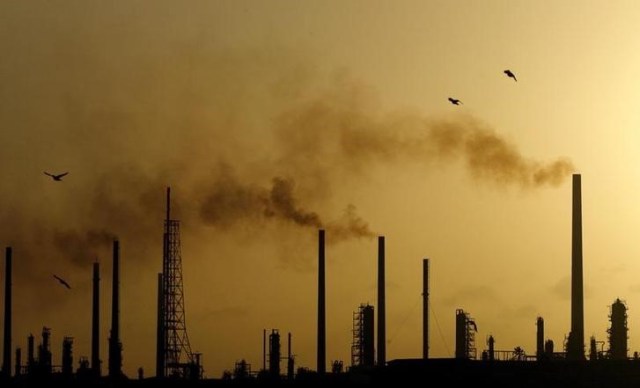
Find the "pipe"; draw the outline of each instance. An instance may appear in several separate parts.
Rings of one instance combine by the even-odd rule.
[[[99,376],[101,375],[100,356],[100,327],[99,310],[100,312],[99,303],[100,299],[99,288],[100,279],[99,274],[99,263],[95,262],[93,265],[93,293],[92,316],[92,331],[91,354],[91,365],[94,375]]]
[[[6,247],[5,256],[5,280],[4,323],[4,339],[3,360],[2,373],[9,378],[11,375],[11,355],[12,319],[12,247]]]
[[[158,286],[157,317],[157,327],[156,350],[156,378],[165,378],[165,361],[164,357],[165,347],[164,313],[163,302],[164,298],[163,293],[163,274],[158,272]]]
[[[423,359],[429,359],[429,259],[425,258],[423,261],[423,328]]]
[[[321,228],[319,231],[319,257],[318,280],[318,304],[317,349],[317,372],[320,374],[326,374],[326,326],[325,293],[325,231]]]
[[[582,238],[581,186],[581,174],[573,174],[572,217],[572,263],[571,278],[572,282],[571,291],[571,329],[568,342],[567,357],[571,359],[585,360],[584,347],[584,328],[583,271]]]
[[[386,363],[386,334],[385,311],[385,236],[379,236],[378,239],[378,316],[377,357],[378,365],[383,367]]]
[[[111,334],[109,341],[109,377],[114,378],[120,378],[122,373],[121,371],[122,363],[121,346],[119,334],[119,250],[119,241],[114,239],[113,246],[113,270],[112,293],[112,311]]]

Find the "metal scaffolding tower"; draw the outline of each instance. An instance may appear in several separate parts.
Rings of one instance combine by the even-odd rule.
[[[619,299],[617,299],[611,306],[610,315],[609,315],[611,326],[607,331],[609,335],[609,358],[619,360],[624,360],[628,358],[628,337],[627,314],[627,308],[624,302]]]
[[[351,362],[352,366],[364,366],[373,367],[374,363],[374,310],[373,306],[366,304],[361,304],[356,312],[353,313],[353,339],[351,353]]]
[[[470,317],[468,313],[461,309],[456,309],[456,348],[455,357],[461,359],[476,359],[475,334],[477,331],[477,327],[474,319]]]
[[[159,307],[159,328],[161,335],[159,340],[163,342],[158,345],[161,361],[162,377],[175,377],[197,379],[201,377],[200,356],[192,352],[186,328],[180,243],[179,221],[170,219],[170,188],[167,188],[166,218],[164,226],[162,288],[159,292],[161,303]]]

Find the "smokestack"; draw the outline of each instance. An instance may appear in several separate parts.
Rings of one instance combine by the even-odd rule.
[[[34,352],[34,338],[33,334],[28,335],[27,362],[27,370],[28,374],[32,374],[34,370],[35,363]]]
[[[72,357],[73,337],[63,337],[62,361],[62,373],[65,378],[71,378],[73,371],[73,355]]]
[[[429,259],[425,258],[423,261],[423,359],[429,359]]]
[[[4,337],[3,360],[2,373],[9,378],[11,375],[11,338],[12,332],[11,328],[12,320],[12,308],[11,304],[12,300],[12,247],[6,247],[5,258],[5,280],[4,323]]]
[[[263,366],[262,370],[266,371],[266,329],[263,329]]]
[[[22,357],[21,348],[17,347],[15,353],[15,370],[14,372],[15,376],[20,376],[22,371],[22,362],[21,364]]]
[[[91,367],[95,376],[101,376],[101,371],[100,360],[99,356],[100,352],[100,336],[99,329],[100,325],[99,314],[100,309],[99,306],[99,284],[100,280],[99,273],[99,263],[95,262],[93,265],[93,292],[92,315],[92,331],[91,354]]]
[[[538,361],[542,360],[544,356],[544,321],[542,317],[538,317],[536,323],[537,328],[536,345],[536,357]]]
[[[573,174],[572,216],[572,267],[571,278],[572,282],[571,293],[571,331],[569,335],[567,347],[567,358],[577,360],[585,360],[584,347],[584,323],[583,290],[582,224],[581,203],[581,174]]]
[[[112,293],[112,311],[111,334],[109,341],[109,378],[120,378],[122,373],[121,371],[122,363],[121,344],[119,334],[119,251],[119,241],[114,239],[113,246],[113,270]]]
[[[325,303],[325,230],[321,229],[319,231],[319,256],[318,279],[318,301],[317,352],[317,372],[323,375],[326,371],[326,326]]]
[[[294,360],[292,354],[292,335],[289,331],[288,336],[288,347],[287,368],[287,376],[288,380],[293,380],[294,376]]]
[[[163,274],[158,272],[158,286],[157,317],[157,328],[156,351],[156,378],[164,378],[165,364],[164,360],[165,346],[164,312],[163,303],[164,298],[163,287]]]
[[[378,239],[378,316],[377,357],[378,365],[383,367],[386,363],[386,334],[385,311],[385,236],[379,236]]]

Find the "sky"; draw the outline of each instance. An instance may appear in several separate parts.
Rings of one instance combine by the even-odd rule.
[[[110,315],[111,243],[117,237],[121,248],[121,318],[124,372],[134,377],[139,366],[150,376],[155,372],[156,285],[161,266],[165,187],[172,187],[172,216],[180,220],[186,323],[192,350],[202,353],[205,376],[217,377],[243,358],[257,371],[262,365],[262,329],[292,332],[296,365],[316,369],[317,229],[327,229],[327,360],[350,362],[353,313],[361,303],[376,304],[377,235],[386,236],[387,360],[421,357],[422,258],[431,262],[431,356],[453,357],[455,309],[462,308],[476,320],[478,356],[492,334],[498,350],[511,350],[517,346],[534,355],[536,316],[545,318],[545,335],[560,349],[570,326],[571,174],[582,175],[585,307],[585,335],[606,342],[609,307],[617,297],[628,303],[629,353],[640,350],[636,309],[640,304],[640,248],[634,231],[640,230],[640,154],[639,3],[632,1],[165,1],[33,1],[0,2],[0,163],[0,245],[13,247],[14,273],[13,344],[25,348],[29,332],[38,338],[43,326],[51,327],[54,363],[59,363],[63,336],[74,336],[74,359],[90,355],[92,262],[101,264],[101,356],[105,372]],[[60,183],[42,172],[70,172]],[[65,278],[73,288],[63,288],[51,275]],[[448,96],[462,100],[462,106],[449,104]],[[502,73],[512,69],[518,82]]]

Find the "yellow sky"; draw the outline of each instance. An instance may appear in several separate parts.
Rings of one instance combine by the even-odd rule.
[[[582,176],[584,248],[585,334],[606,340],[608,306],[618,297],[629,303],[630,351],[640,350],[635,309],[640,303],[639,265],[640,247],[634,232],[640,229],[637,200],[640,196],[640,80],[639,5],[633,1],[491,1],[59,1],[1,2],[0,7],[0,158],[5,176],[0,181],[0,244],[14,246],[15,290],[14,342],[25,348],[27,335],[51,326],[55,363],[65,334],[76,337],[74,356],[89,355],[91,262],[97,257],[103,265],[103,361],[106,369],[110,274],[109,236],[119,236],[122,250],[122,334],[125,372],[132,377],[139,366],[154,374],[156,275],[160,268],[164,186],[172,185],[177,217],[182,220],[182,249],[188,331],[193,349],[202,352],[206,376],[217,377],[242,357],[260,368],[262,328],[292,332],[298,365],[315,368],[316,228],[298,226],[282,217],[262,217],[263,208],[230,201],[244,193],[267,194],[276,176],[290,179],[299,209],[317,212],[324,225],[344,221],[344,210],[351,204],[374,233],[387,236],[387,359],[421,356],[421,258],[431,257],[433,318],[431,340],[433,357],[452,357],[455,308],[465,308],[478,323],[477,348],[483,350],[486,336],[494,334],[497,349],[511,350],[517,345],[534,354],[536,315],[545,317],[546,336],[560,347],[569,329],[570,210],[571,190],[569,175],[557,185],[536,187],[481,178],[464,156],[440,157],[425,132],[445,122],[459,129],[492,133],[519,152],[526,163],[570,160]],[[362,302],[375,303],[376,240],[363,237],[327,246],[327,359],[349,362],[353,310]],[[70,171],[64,182],[52,182],[43,171]],[[62,275],[75,287],[70,291],[58,287],[50,273]],[[508,68],[518,76],[517,84],[501,72]],[[446,97],[460,98],[464,105],[452,106]]]

